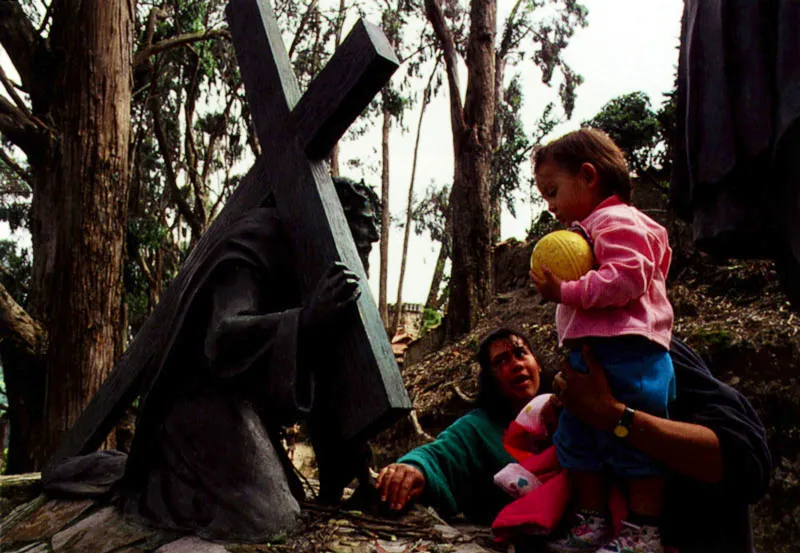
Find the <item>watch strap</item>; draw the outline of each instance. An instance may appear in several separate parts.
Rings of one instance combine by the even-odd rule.
[[[634,419],[635,412],[632,408],[625,406],[624,410],[614,429],[614,434],[620,438],[624,438],[628,436]]]

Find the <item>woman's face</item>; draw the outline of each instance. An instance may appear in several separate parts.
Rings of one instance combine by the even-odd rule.
[[[521,408],[535,396],[540,386],[540,375],[541,369],[536,359],[520,337],[512,336],[494,341],[489,347],[489,361],[491,370],[497,381],[500,392],[511,401],[515,408]]]

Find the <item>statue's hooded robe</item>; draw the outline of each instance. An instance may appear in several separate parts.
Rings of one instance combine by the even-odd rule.
[[[190,531],[209,538],[262,539],[295,527],[300,509],[287,484],[285,456],[277,441],[276,428],[312,406],[313,381],[298,347],[300,302],[290,256],[286,248],[276,210],[258,207],[234,222],[210,245],[207,259],[191,276],[179,297],[171,319],[157,322],[165,330],[152,345],[152,355],[146,364],[136,431],[122,486],[125,513],[141,515],[163,527]]]
[[[682,26],[678,79],[677,131],[671,193],[674,204],[680,214],[693,223],[695,239],[701,249],[725,256],[750,257],[772,257],[785,255],[787,241],[800,234],[798,201],[800,197],[800,173],[797,161],[800,149],[800,3],[792,0],[686,0]],[[794,240],[795,258],[800,264],[800,240]]]

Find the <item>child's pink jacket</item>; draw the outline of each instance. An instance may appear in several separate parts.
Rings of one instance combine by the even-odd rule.
[[[667,296],[665,280],[670,266],[671,252],[666,229],[635,208],[624,203],[615,195],[605,200],[587,217],[579,223],[591,239],[598,268],[589,272],[578,280],[563,282],[561,286],[562,302],[557,306],[556,320],[560,345],[566,340],[588,337],[612,337],[622,335],[640,335],[669,349],[673,319],[673,311]]]

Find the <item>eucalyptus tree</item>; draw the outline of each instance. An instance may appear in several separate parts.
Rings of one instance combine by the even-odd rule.
[[[562,54],[576,28],[586,24],[587,8],[574,0],[546,2],[542,0],[516,0],[498,40],[496,10],[497,0],[470,0],[468,8],[455,1],[424,0],[424,8],[444,59],[448,85],[455,165],[448,212],[452,218],[452,263],[447,323],[447,333],[453,337],[472,329],[493,294],[492,217],[492,159],[502,133],[502,120],[497,117],[498,99],[502,104],[506,66],[530,58],[541,71],[543,83],[550,85],[557,71],[560,75],[559,94],[565,113],[569,118],[574,107],[575,91],[582,79],[566,64]],[[460,57],[466,62],[467,83],[463,103],[458,71]]]

